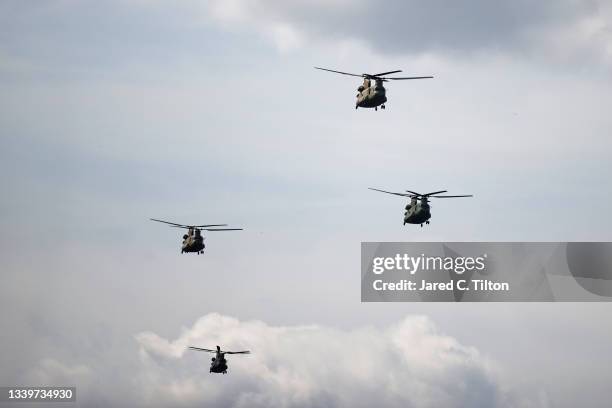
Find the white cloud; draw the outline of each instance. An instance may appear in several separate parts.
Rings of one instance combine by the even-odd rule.
[[[84,362],[67,364],[56,359],[44,359],[31,369],[26,379],[34,385],[77,386],[77,400],[81,406],[146,406],[285,407],[440,407],[548,407],[547,394],[531,384],[528,389],[510,384],[499,367],[474,348],[461,344],[454,338],[441,334],[426,316],[411,316],[385,328],[365,327],[347,331],[317,325],[273,326],[259,320],[245,321],[214,313],[203,316],[174,339],[166,339],[152,332],[136,334],[137,349],[131,350],[134,358],[111,358],[102,352],[91,351]],[[211,354],[187,350],[189,344],[213,349],[217,344],[228,350],[250,349],[251,355],[228,355],[229,375],[210,374],[208,370]]]
[[[612,64],[612,3],[601,3],[591,13],[577,17],[571,21],[564,24],[557,24],[550,26],[545,26],[537,30],[537,36],[541,41],[541,46],[545,49],[559,61],[564,62],[575,60],[592,61]]]
[[[46,358],[40,361],[38,365],[29,371],[26,377],[30,384],[35,384],[47,386],[71,386],[77,383],[81,384],[88,383],[92,378],[92,370],[85,365],[80,364],[68,365],[51,358]]]
[[[345,331],[318,326],[275,327],[260,321],[242,321],[217,314],[207,314],[172,341],[149,332],[137,335],[141,357],[140,384],[146,384],[150,400],[198,405],[243,407],[376,406],[416,407],[511,406],[546,406],[539,397],[518,399],[501,384],[494,366],[474,348],[462,345],[454,338],[442,335],[426,317],[409,317],[396,324],[381,330],[371,327]],[[220,380],[218,375],[207,373],[210,355],[186,350],[189,344],[213,349],[217,344],[226,349],[251,349],[253,354],[245,356],[229,356],[229,376]]]

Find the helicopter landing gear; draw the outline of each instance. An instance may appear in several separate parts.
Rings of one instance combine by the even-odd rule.
[[[428,225],[431,223],[428,221],[425,222],[427,226]]]
[[[381,106],[381,109],[386,109],[386,107],[383,103]]]
[[[423,224],[421,223],[420,225],[422,229],[423,225]]]
[[[358,109],[358,105],[355,105],[355,109]]]
[[[379,108],[375,107],[375,111],[379,110],[377,109]]]

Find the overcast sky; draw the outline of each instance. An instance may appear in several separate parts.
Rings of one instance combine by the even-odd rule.
[[[0,385],[78,385],[80,406],[267,406],[290,407],[358,406],[608,407],[612,333],[608,304],[360,304],[360,241],[612,241],[610,162],[612,118],[612,6],[606,1],[433,1],[305,0],[143,1],[139,0],[10,2],[0,1],[0,311]],[[407,75],[434,75],[436,79],[390,83],[386,111],[353,109],[359,79],[313,70],[313,65],[359,73],[402,69]],[[368,191],[366,187],[427,192],[443,189],[475,198],[434,202],[432,224],[423,229],[402,225],[403,199]],[[180,231],[148,221],[149,216],[184,223],[229,223],[246,231],[208,235],[206,256],[180,256]],[[251,348],[253,355],[232,357],[229,377],[208,375],[209,356],[183,351],[186,344]]]

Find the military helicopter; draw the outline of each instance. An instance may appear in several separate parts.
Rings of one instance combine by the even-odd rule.
[[[184,225],[166,221],[157,219],[151,219],[150,220],[163,223],[168,224],[174,227],[188,229],[187,234],[183,235],[183,241],[181,250],[181,254],[187,252],[195,252],[199,255],[204,253],[205,244],[201,231],[234,231],[243,230],[240,228],[217,228],[211,229],[211,227],[222,227],[227,226],[227,224],[201,225]]]
[[[355,74],[318,67],[313,67],[316,69],[352,76],[360,77],[364,78],[363,84],[357,88],[358,91],[355,109],[360,107],[365,108],[374,108],[376,111],[380,105],[381,109],[385,109],[385,104],[387,100],[386,91],[382,83],[391,80],[401,80],[424,79],[434,78],[431,76],[405,77],[383,77],[386,75],[402,72],[401,70],[397,70],[374,74]],[[374,85],[372,85],[372,80],[374,80]]]
[[[222,351],[218,345],[216,347],[216,351],[214,350],[189,346],[189,349],[199,351],[203,351],[217,354],[212,358],[209,373],[221,373],[226,374],[228,369],[227,362],[225,358],[225,354],[250,354],[250,351],[240,351],[236,352],[228,351]]]
[[[442,196],[437,194],[439,194],[447,192],[447,190],[438,191],[425,194],[421,194],[413,191],[407,190],[407,193],[399,193],[386,191],[373,188],[368,188],[371,190],[410,198],[412,200],[405,206],[404,221],[404,225],[409,224],[420,224],[423,228],[423,223],[428,224],[431,217],[429,198],[449,198],[472,197],[474,195],[448,195]]]

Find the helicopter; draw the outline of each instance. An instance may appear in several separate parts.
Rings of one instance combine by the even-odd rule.
[[[360,107],[365,108],[373,108],[377,111],[379,106],[384,110],[386,101],[387,103],[386,90],[382,83],[391,80],[401,80],[424,79],[434,78],[431,76],[403,77],[384,77],[387,75],[402,72],[401,70],[397,70],[374,74],[355,74],[318,67],[313,67],[316,69],[332,72],[345,75],[360,77],[364,78],[363,84],[358,87],[357,91],[355,109]],[[372,85],[372,80],[374,80],[374,85]]]
[[[422,228],[424,223],[429,224],[429,220],[431,217],[429,198],[449,198],[472,197],[474,195],[448,195],[442,196],[437,194],[447,193],[447,190],[438,191],[425,194],[421,194],[410,190],[406,190],[407,193],[399,193],[382,190],[374,188],[368,188],[371,190],[396,195],[410,198],[410,202],[405,206],[404,221],[404,225],[409,224],[420,224]]]
[[[168,224],[174,227],[188,229],[187,234],[183,235],[183,239],[181,251],[181,254],[187,252],[195,252],[199,255],[204,253],[205,244],[201,231],[234,231],[243,230],[240,228],[217,228],[211,229],[211,227],[224,227],[228,224],[196,225],[184,225],[152,218],[150,220],[162,223]]]
[[[227,362],[225,358],[225,354],[250,354],[250,351],[240,351],[236,352],[228,351],[222,351],[218,345],[217,345],[215,350],[208,349],[190,346],[188,348],[192,350],[209,352],[217,355],[211,359],[211,364],[210,368],[209,373],[219,373],[226,374],[228,369]]]

